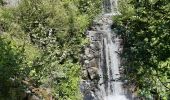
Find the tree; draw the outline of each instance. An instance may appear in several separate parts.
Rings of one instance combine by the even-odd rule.
[[[146,0],[142,1],[140,0],[136,1],[134,0],[130,0],[127,4],[129,8],[128,9],[130,10],[123,11],[122,15],[118,16],[120,18],[115,18],[116,20],[118,32],[124,39],[124,48],[123,57],[127,59],[126,60],[125,66],[128,79],[132,81],[130,82],[135,82],[136,86],[139,88],[138,93],[142,95],[146,98],[151,98],[153,94],[157,96],[156,97],[160,99],[168,100],[170,93],[169,95],[170,84],[168,79],[170,72],[169,63],[170,53],[169,55],[170,49],[170,42],[169,27],[170,29],[169,23],[170,17],[169,19],[170,4],[168,0]],[[132,13],[127,13],[126,11],[130,11]]]
[[[48,0],[22,0],[18,6],[14,8],[4,8],[0,9],[0,22],[3,27],[2,37],[3,37],[14,43],[17,47],[21,46],[25,50],[21,53],[26,57],[21,62],[25,64],[22,69],[24,69],[23,72],[28,74],[21,74],[25,77],[18,82],[23,83],[28,83],[23,85],[25,91],[32,91],[36,89],[42,90],[42,88],[49,89],[54,98],[61,100],[65,99],[68,100],[81,100],[81,94],[79,89],[80,71],[79,57],[82,52],[81,49],[87,42],[84,33],[92,22],[95,17],[100,11],[101,7],[99,5],[101,2],[101,0]],[[34,93],[42,98],[46,98],[44,92],[40,92],[38,93]],[[17,58],[16,61],[20,61]],[[12,97],[17,97],[16,95]],[[18,52],[18,49],[15,51]],[[15,71],[18,72],[19,70]]]

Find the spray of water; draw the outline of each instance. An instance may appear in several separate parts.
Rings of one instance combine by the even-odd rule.
[[[105,100],[127,100],[127,98],[123,95],[111,95],[113,96],[108,96],[103,99]]]

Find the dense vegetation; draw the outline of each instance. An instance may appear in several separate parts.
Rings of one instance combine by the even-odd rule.
[[[169,0],[122,0],[119,2],[121,11],[121,15],[114,17],[115,26],[114,30],[123,38],[124,42],[124,50],[122,55],[125,59],[126,61],[124,65],[125,67],[126,78],[132,83],[135,84],[137,92],[140,96],[143,96],[144,100],[151,100],[153,96],[158,100],[169,100],[170,98],[170,4]]]
[[[79,65],[81,50],[88,42],[85,38],[84,32],[86,31],[95,16],[100,12],[101,0],[21,0],[20,4],[16,7],[5,7],[5,0],[0,0],[0,100],[20,100],[28,97],[30,93],[35,95],[42,99],[48,100],[51,96],[55,99],[60,100],[81,100],[81,94],[79,89],[80,71],[80,63]],[[124,48],[122,55],[125,60],[124,64],[126,77],[129,81],[130,85],[135,84],[137,93],[145,100],[149,100],[153,98],[166,100],[170,100],[170,24],[170,4],[169,0],[119,0],[121,15],[114,17],[114,31],[123,38]]]
[[[0,0],[1,5],[0,8],[0,100],[19,100],[27,97],[30,92],[46,100],[51,96],[58,100],[81,100],[81,94],[79,90],[80,69],[79,58],[81,52],[81,48],[88,42],[85,38],[84,32],[88,27],[95,16],[100,12],[101,0],[21,0],[20,4],[16,7],[4,7],[3,2],[1,2],[5,0]]]

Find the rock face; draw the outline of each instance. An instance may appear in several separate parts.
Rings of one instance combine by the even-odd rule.
[[[83,62],[84,60],[83,64],[82,73],[82,79],[83,79],[81,83],[81,90],[84,95],[84,100],[100,100],[95,96],[95,92],[97,88],[98,82],[100,77],[98,71],[99,73],[98,69],[99,71],[100,54],[101,50],[100,52],[102,46],[101,42],[102,38],[103,37],[101,32],[97,31],[100,29],[100,24],[94,22],[93,24],[95,24],[90,28],[92,29],[86,32],[87,37],[90,41],[90,45],[86,46],[85,50],[84,51]],[[98,26],[95,25],[97,24]]]

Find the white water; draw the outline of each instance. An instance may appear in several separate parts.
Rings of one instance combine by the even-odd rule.
[[[124,96],[120,95],[113,95],[111,96],[105,97],[104,100],[126,100],[128,99]]]
[[[84,100],[132,100],[132,96],[122,87],[123,83],[121,79],[120,68],[120,55],[119,55],[122,49],[123,49],[121,45],[122,39],[118,36],[112,31],[111,27],[113,23],[112,21],[112,17],[121,14],[118,12],[117,1],[118,0],[104,0],[103,5],[103,11],[101,15],[95,20],[94,21],[93,26],[87,32],[87,37],[90,38],[91,42],[91,45],[93,45],[98,44],[97,48],[99,48],[99,50],[94,50],[94,52],[98,52],[99,57],[95,58],[95,62],[96,60],[98,62],[98,66],[96,66],[98,72],[94,75],[99,75],[99,81],[97,81],[98,85],[97,86],[93,84],[95,83],[96,85],[96,80],[94,78],[90,78],[90,80],[89,84],[92,84],[90,88],[91,89],[87,88]],[[90,77],[92,77],[94,73],[86,71],[88,72]],[[95,46],[91,46],[87,49],[91,50]],[[87,66],[86,69],[87,69],[95,66]],[[89,52],[85,54],[91,54],[93,55],[94,54],[88,51]]]
[[[103,41],[101,41],[103,46],[102,45],[101,54],[101,59],[99,71],[99,74],[101,77],[99,81],[101,83],[99,86],[100,90],[97,95],[100,99],[101,100],[128,100],[126,97],[124,89],[122,87],[122,83],[119,78],[120,78],[120,73],[119,69],[120,65],[119,51],[121,47],[120,45],[121,39],[118,37],[116,35],[111,29],[112,21],[112,17],[113,15],[117,15],[119,14],[117,4],[117,0],[105,0],[103,8],[104,10],[103,14],[99,20],[97,21],[101,24],[99,29],[101,29],[97,31],[101,31],[103,35]]]

